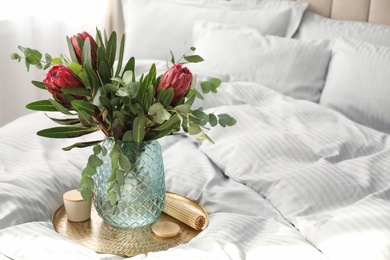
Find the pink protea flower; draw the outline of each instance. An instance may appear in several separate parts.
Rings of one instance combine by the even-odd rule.
[[[93,65],[96,69],[97,59],[97,49],[98,47],[93,37],[88,33],[84,31],[84,32],[73,35],[70,39],[71,42],[76,54],[79,63],[81,63],[82,52],[82,48],[80,47],[77,39],[80,38],[83,42],[88,38],[90,39],[91,51],[91,56],[93,63]]]
[[[66,88],[84,88],[82,81],[74,74],[72,70],[67,67],[63,65],[56,65],[51,68],[46,75],[45,79],[42,81],[45,85],[47,90],[62,104],[66,106],[70,104],[65,98],[65,93],[62,92],[61,89]],[[83,99],[83,97],[73,95],[77,99]]]
[[[174,96],[171,105],[175,105],[180,99],[186,95],[189,90],[191,86],[192,78],[192,74],[188,68],[184,67],[180,64],[173,64],[163,75],[157,89],[157,94],[161,88],[167,89],[172,87],[174,91]]]

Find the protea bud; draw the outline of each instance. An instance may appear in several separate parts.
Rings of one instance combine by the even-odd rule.
[[[61,89],[66,88],[84,88],[82,81],[78,77],[78,76],[74,74],[72,70],[67,67],[63,65],[56,65],[51,68],[46,75],[45,79],[42,81],[45,85],[47,90],[63,105],[67,106],[71,103],[65,99],[65,93],[62,92]],[[77,99],[84,99],[80,96],[72,95]]]
[[[184,67],[180,64],[173,64],[162,76],[159,84],[157,90],[157,94],[161,88],[167,89],[172,87],[174,91],[174,96],[171,105],[175,105],[180,99],[186,95],[189,90],[191,86],[192,78],[192,74],[188,68]]]
[[[76,34],[70,38],[72,45],[76,54],[76,56],[80,64],[81,64],[82,50],[78,42],[78,38],[80,38],[84,43],[86,39],[89,38],[91,47],[91,56],[93,63],[93,65],[96,69],[97,59],[97,49],[98,47],[93,37],[88,33],[84,31],[84,32]]]

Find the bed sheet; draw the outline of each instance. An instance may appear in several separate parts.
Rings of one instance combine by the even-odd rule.
[[[163,151],[167,190],[192,198],[205,207],[210,216],[209,226],[189,243],[166,251],[137,256],[132,259],[355,259],[390,259],[390,253],[390,143],[388,135],[357,124],[336,112],[312,102],[289,98],[264,86],[249,82],[232,82],[221,85],[218,95],[209,94],[204,101],[196,103],[215,113],[228,113],[237,118],[237,125],[230,128],[213,128],[208,132],[216,144],[200,143],[194,138],[182,135],[164,137],[160,141]],[[0,258],[15,259],[119,259],[123,257],[98,254],[61,236],[54,231],[50,220],[55,211],[62,203],[62,194],[66,191],[77,187],[80,173],[90,152],[87,148],[65,152],[60,149],[76,141],[42,138],[35,135],[36,131],[53,124],[43,113],[34,113],[18,119],[0,128]],[[84,136],[81,140],[91,140],[92,136]]]

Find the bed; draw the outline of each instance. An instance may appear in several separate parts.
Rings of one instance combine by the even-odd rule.
[[[218,76],[223,82],[216,95],[211,95],[196,104],[208,111],[230,114],[237,119],[237,125],[228,128],[214,127],[208,133],[215,143],[201,142],[188,135],[167,136],[160,140],[164,158],[166,189],[194,200],[206,209],[210,217],[208,227],[189,242],[167,250],[134,256],[133,259],[362,259],[390,259],[390,32],[390,6],[387,0],[291,1],[123,0],[119,4],[124,14],[123,31],[127,34],[126,56],[136,56],[138,73],[144,73],[151,63],[155,63],[159,71],[164,71],[169,50],[180,54],[193,45],[206,61],[188,66],[199,79]],[[36,131],[54,125],[43,113],[36,112],[19,118],[0,128],[0,259],[124,259],[117,255],[97,253],[56,233],[51,219],[62,203],[62,193],[76,188],[90,151],[82,148],[66,152],[61,149],[75,141],[37,137]],[[89,140],[92,136],[83,136],[81,140]]]

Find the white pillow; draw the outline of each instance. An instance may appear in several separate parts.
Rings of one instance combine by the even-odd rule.
[[[197,47],[197,53],[206,60],[202,63],[191,65],[193,68],[198,66],[228,74],[235,80],[246,81],[253,81],[267,86],[281,93],[295,98],[318,102],[324,84],[331,53],[326,42],[320,41],[301,41],[289,38],[284,38],[270,35],[266,36],[261,35],[258,31],[252,28],[238,25],[227,25],[223,24],[198,21],[194,27],[194,42]]]
[[[211,3],[207,1],[167,0],[122,0],[125,28],[126,39],[125,54],[126,58],[133,56],[139,59],[170,59],[170,50],[179,58],[193,46],[192,37],[192,28],[196,20],[205,20],[226,23],[239,23],[252,26],[264,34],[270,34],[290,37],[294,34],[298,27],[304,12],[307,7],[307,3],[299,3],[287,1],[260,1],[244,3],[232,3],[228,2]]]
[[[376,24],[372,24],[365,22],[353,21],[330,19],[314,13],[309,12],[305,12],[299,28],[293,38],[302,39],[332,40],[341,37],[347,37],[367,41],[373,43],[390,46],[390,26]]]
[[[333,49],[333,55],[329,66],[329,70],[324,89],[320,100],[320,104],[330,107],[341,112],[353,120],[359,123],[389,134],[390,132],[390,48],[361,41],[343,38],[336,40]]]

